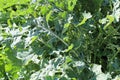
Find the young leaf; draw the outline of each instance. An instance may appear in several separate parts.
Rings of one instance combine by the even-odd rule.
[[[114,17],[111,15],[107,15],[107,17],[109,20],[109,22],[105,25],[103,29],[105,30],[114,20]]]
[[[69,49],[64,50],[67,52],[73,49],[74,45],[75,44],[71,44],[68,48]]]
[[[46,21],[48,22],[52,13],[52,11],[50,11],[46,16]]]

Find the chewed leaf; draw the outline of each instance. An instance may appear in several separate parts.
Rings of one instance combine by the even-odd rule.
[[[68,3],[68,10],[72,11],[73,10],[75,5],[76,5],[77,0],[69,0]]]

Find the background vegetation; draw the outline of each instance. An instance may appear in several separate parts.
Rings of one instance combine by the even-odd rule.
[[[120,14],[120,0],[0,0],[0,80],[120,80],[120,41],[120,26],[119,22]]]

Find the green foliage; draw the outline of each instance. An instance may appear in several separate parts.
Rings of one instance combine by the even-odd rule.
[[[120,41],[119,43],[120,37],[120,27],[119,23],[120,13],[120,0],[23,0],[0,0],[0,80],[119,80],[120,68]]]

